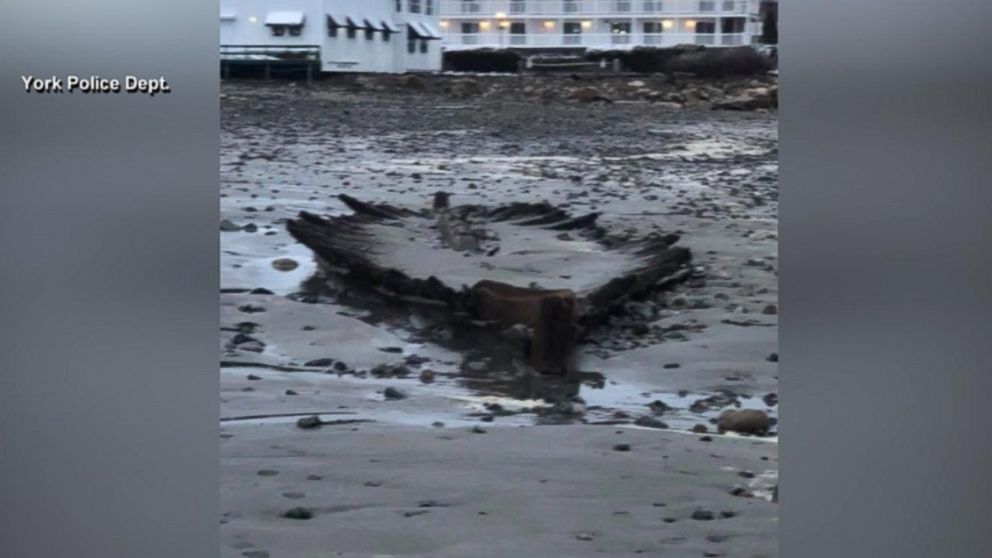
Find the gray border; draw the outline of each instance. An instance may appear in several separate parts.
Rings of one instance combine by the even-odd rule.
[[[844,557],[983,557],[992,555],[992,530],[984,525],[992,468],[987,401],[990,377],[990,202],[989,70],[991,3],[984,1],[932,2],[901,0],[786,1],[781,10],[781,253],[780,324],[782,419],[780,539],[781,555],[789,558]]]
[[[201,557],[218,554],[217,207],[218,127],[217,4],[209,2],[34,2],[6,1],[0,23],[0,165],[4,178],[0,194],[0,369],[0,456],[0,501],[5,511],[0,526],[0,555],[19,558]],[[28,95],[22,90],[21,73],[42,75],[167,76],[174,93],[150,98],[134,95]]]

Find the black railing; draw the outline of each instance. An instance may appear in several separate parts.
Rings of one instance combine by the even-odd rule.
[[[319,63],[320,59],[320,47],[303,45],[220,45],[220,61],[233,61],[277,63],[281,62],[290,63],[312,62]]]

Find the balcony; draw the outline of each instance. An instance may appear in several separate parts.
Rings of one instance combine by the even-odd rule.
[[[464,48],[505,48],[510,46],[529,48],[615,48],[621,45],[644,45],[664,47],[688,44],[712,46],[738,46],[750,44],[750,35],[745,33],[728,34],[714,33],[660,33],[656,34],[576,33],[571,34],[555,33],[512,34],[504,32],[468,33],[467,34],[443,33],[443,45],[453,50]]]
[[[499,14],[509,17],[550,16],[560,17],[579,16],[629,16],[633,17],[663,15],[739,16],[758,15],[759,0],[441,0],[439,13],[441,17],[466,17],[491,18]]]

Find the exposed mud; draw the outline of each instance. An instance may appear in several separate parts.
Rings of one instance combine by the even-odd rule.
[[[373,92],[323,83],[311,89],[286,83],[226,83],[222,89],[221,217],[229,222],[222,233],[221,384],[224,458],[224,555],[267,551],[271,556],[319,556],[338,549],[342,556],[405,555],[406,557],[542,555],[557,539],[580,542],[566,555],[665,550],[670,555],[700,556],[705,550],[729,555],[775,556],[775,507],[768,500],[775,482],[776,425],[768,437],[716,435],[716,418],[727,408],[758,409],[777,419],[777,127],[773,114],[671,108],[646,102],[586,103],[536,101],[510,93],[458,100],[442,93],[384,90]],[[491,339],[432,320],[431,317],[342,284],[313,280],[316,268],[309,251],[284,232],[286,221],[302,211],[331,216],[350,212],[337,198],[338,193],[406,207],[428,208],[439,189],[453,194],[458,203],[495,206],[512,202],[549,202],[576,215],[599,212],[599,224],[617,236],[677,233],[693,254],[693,276],[674,290],[631,302],[576,350],[579,374],[565,379],[534,374]],[[472,442],[489,444],[489,463],[477,463],[463,500],[449,504],[475,516],[480,501],[507,508],[486,495],[486,486],[503,491],[512,462],[537,460],[543,445],[562,441],[547,425],[561,425],[569,449],[547,447],[548,455],[566,452],[569,462],[546,474],[551,479],[570,474],[577,483],[566,491],[542,496],[572,508],[569,499],[588,489],[588,506],[602,506],[624,491],[608,480],[609,463],[598,459],[599,431],[634,436],[629,482],[643,482],[644,499],[659,482],[676,484],[686,520],[666,524],[657,510],[643,517],[630,500],[614,511],[627,511],[640,519],[622,525],[565,513],[530,536],[508,522],[474,542],[430,529],[408,535],[406,546],[386,515],[393,518],[415,491],[364,501],[357,493],[344,499],[366,503],[320,511],[336,504],[308,497],[284,506],[313,505],[317,518],[350,516],[341,546],[321,545],[299,531],[309,522],[283,519],[278,499],[267,501],[246,458],[269,446],[265,461],[301,471],[358,466],[327,456],[325,443],[375,455],[401,469],[407,486],[428,486],[430,455],[418,449],[408,462],[401,454],[411,441],[450,437],[455,445],[473,428],[529,427]],[[756,474],[738,487],[730,478],[712,492],[696,479],[720,477],[721,461],[710,454],[736,453],[737,467]],[[688,519],[695,506],[731,508],[746,500],[746,510],[737,516],[708,523]],[[322,426],[316,430],[348,432],[347,438],[315,436],[294,425],[313,413],[326,421],[372,420]],[[686,453],[685,473],[648,473],[664,454]],[[604,483],[596,489],[577,471],[601,471]],[[296,493],[308,484],[287,479],[278,490]],[[525,537],[514,545],[492,547],[494,540]],[[395,521],[430,521],[439,511]],[[644,442],[656,446],[659,455],[638,452]],[[347,490],[337,483],[325,497]]]

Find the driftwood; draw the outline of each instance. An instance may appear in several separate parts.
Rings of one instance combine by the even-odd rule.
[[[530,341],[526,356],[532,367],[544,373],[564,374],[570,370],[570,357],[578,340],[632,297],[667,286],[689,275],[690,250],[675,246],[678,236],[654,234],[635,240],[611,236],[596,224],[598,213],[576,216],[546,203],[516,203],[495,207],[472,205],[451,206],[448,194],[436,193],[433,208],[420,210],[363,202],[344,194],[338,197],[354,213],[326,218],[305,212],[286,224],[291,236],[311,249],[324,273],[358,284],[389,298],[441,308],[453,319],[474,326],[502,329],[522,325],[529,329]]]

